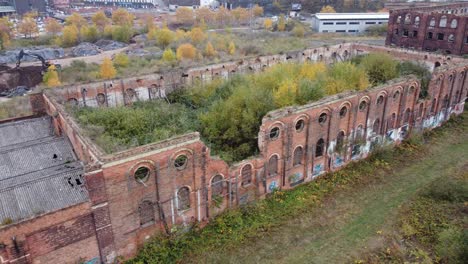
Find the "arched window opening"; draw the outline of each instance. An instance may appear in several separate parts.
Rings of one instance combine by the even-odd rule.
[[[150,170],[146,167],[142,166],[137,169],[134,174],[135,180],[140,183],[142,183],[146,182],[149,178],[150,174]]]
[[[431,27],[435,27],[436,21],[437,20],[433,17],[434,18],[431,18],[429,25]]]
[[[361,125],[359,125],[356,130],[355,136],[355,140],[358,141],[364,139],[364,133],[363,126]]]
[[[271,129],[269,133],[269,137],[272,141],[273,140],[278,138],[280,134],[280,130],[279,127],[275,127]]]
[[[277,155],[273,155],[269,160],[268,168],[268,172],[269,176],[272,176],[277,175],[278,171],[278,157]]]
[[[400,95],[400,91],[396,91],[393,96],[393,99],[396,100],[398,99]]]
[[[447,25],[447,16],[442,16],[439,22],[439,27],[446,27]]]
[[[177,170],[181,170],[185,169],[188,162],[188,157],[184,155],[178,155],[174,161],[174,165]]]
[[[347,112],[347,110],[348,110],[346,106],[345,106],[341,108],[339,114],[340,118],[344,118],[346,116]]]
[[[411,15],[410,14],[406,14],[405,17],[404,24],[410,24],[411,22]]]
[[[382,95],[380,95],[377,99],[377,105],[381,105],[382,104],[384,100],[384,96]]]
[[[217,198],[223,195],[224,190],[223,177],[222,175],[218,175],[214,176],[211,182],[211,194],[212,200]]]
[[[424,103],[420,103],[419,108],[419,112],[418,116],[421,117],[423,116],[424,107]]]
[[[302,164],[303,156],[303,148],[299,146],[294,151],[293,162],[293,166],[299,165]]]
[[[448,37],[448,42],[454,42],[455,41],[455,37],[454,34],[450,34]]]
[[[315,157],[319,157],[323,156],[325,145],[325,143],[323,139],[321,137],[317,142],[315,154]]]
[[[251,184],[252,180],[252,165],[248,164],[243,167],[241,171],[241,175],[242,181],[241,186],[246,186],[250,184]]]
[[[325,123],[327,119],[327,115],[326,113],[322,113],[319,117],[318,121],[320,123],[318,124],[323,124]]]
[[[359,105],[359,109],[360,111],[364,111],[367,107],[367,102],[363,100],[364,101],[361,101]]]
[[[401,15],[397,17],[397,21],[396,22],[397,24],[401,23],[402,16]]]
[[[431,105],[431,113],[435,113],[436,109],[436,106],[437,100],[434,98]]]
[[[404,123],[408,123],[410,121],[411,111],[409,107],[408,109],[406,109],[404,116]]]
[[[414,24],[417,28],[420,24],[420,17],[418,16],[416,16],[414,20]]]
[[[458,23],[457,19],[453,19],[451,22],[450,27],[453,28],[457,28]]]
[[[374,121],[373,128],[373,132],[377,134],[381,133],[380,132],[380,121],[381,120],[377,119]]]
[[[344,131],[340,131],[337,136],[337,139],[336,143],[337,147],[336,148],[338,151],[343,149],[344,145],[344,141],[345,135]]]
[[[177,193],[177,207],[179,211],[181,211],[186,210],[190,208],[190,191],[188,187],[183,187],[179,189]]]
[[[143,225],[154,222],[155,220],[155,213],[153,205],[153,203],[149,201],[143,201],[140,205],[138,209],[139,209],[139,213],[140,225]]]
[[[296,132],[301,132],[303,129],[305,125],[305,123],[303,119],[301,119],[297,121],[295,125]]]
[[[437,61],[436,61],[434,65],[434,68],[437,68],[441,66],[441,63]]]

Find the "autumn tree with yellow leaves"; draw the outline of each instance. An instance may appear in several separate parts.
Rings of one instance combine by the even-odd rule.
[[[194,14],[193,10],[190,9],[185,7],[181,7],[176,10],[176,14],[175,14],[177,22],[180,24],[187,25],[192,25],[194,22]]]
[[[10,22],[8,17],[6,16],[0,18],[0,50],[2,50],[9,46],[10,44],[11,37],[13,30],[13,23]]]
[[[229,55],[234,55],[236,51],[236,47],[233,41],[232,40],[229,44],[228,51]]]
[[[325,6],[323,6],[319,13],[336,13],[336,11],[333,6],[327,5]]]
[[[188,43],[180,45],[177,49],[176,56],[178,60],[182,60],[193,59],[196,57],[197,53],[197,52],[196,48],[192,45]]]
[[[201,28],[197,27],[196,27],[191,30],[190,35],[191,39],[194,44],[198,44],[202,42],[206,39],[206,35]]]
[[[78,42],[79,32],[78,28],[74,25],[69,25],[64,27],[62,37],[62,45],[66,47],[69,47],[74,45]]]
[[[99,11],[93,15],[91,19],[93,23],[99,31],[99,32],[103,33],[106,26],[110,25],[111,21],[105,14],[103,11]]]
[[[58,35],[61,31],[62,32],[63,27],[62,26],[56,19],[50,17],[45,20],[45,29],[47,33],[54,37]]]
[[[43,77],[43,81],[46,85],[48,87],[55,87],[61,85],[61,83],[59,79],[58,73],[56,68],[55,65],[50,65],[48,68],[47,72],[45,73]]]
[[[268,18],[264,20],[264,28],[267,30],[271,30],[273,27],[273,21],[269,18]]]
[[[102,63],[100,67],[100,74],[101,78],[106,79],[110,79],[115,77],[116,75],[116,71],[115,67],[114,67],[111,59],[109,58],[105,58]]]
[[[285,31],[286,27],[286,21],[284,15],[280,15],[278,19],[278,23],[277,27],[278,31]]]
[[[24,16],[17,28],[17,29],[19,33],[24,35],[26,39],[27,38],[31,38],[34,35],[39,33],[38,27],[35,19],[28,16],[26,16],[25,18]]]
[[[217,52],[216,51],[211,43],[212,42],[208,42],[205,49],[205,56],[207,57],[211,57],[209,58],[216,56]]]

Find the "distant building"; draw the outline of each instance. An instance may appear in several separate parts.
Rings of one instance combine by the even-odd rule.
[[[302,8],[302,4],[298,3],[293,3],[291,6],[291,10],[289,16],[292,17],[298,17],[300,13]]]
[[[9,2],[11,6],[15,8],[16,12],[21,15],[28,12],[32,11],[36,11],[40,13],[45,13],[46,11],[46,1],[42,0],[10,0],[6,1]]]
[[[151,8],[155,6],[157,2],[156,0],[86,0],[83,2],[90,4],[99,5],[114,6],[132,8]]]
[[[16,13],[16,12],[14,8],[10,3],[6,2],[0,2],[0,17],[12,15],[12,14]]]
[[[51,3],[54,8],[59,9],[65,9],[70,7],[70,0],[52,0]]]
[[[174,11],[181,7],[184,7],[192,9],[198,9],[201,5],[201,1],[199,0],[169,0],[169,9],[170,11]]]
[[[369,26],[379,25],[383,24],[388,23],[389,15],[388,13],[318,13],[312,16],[312,28],[318,32],[326,32],[349,33],[356,33],[365,32]]]

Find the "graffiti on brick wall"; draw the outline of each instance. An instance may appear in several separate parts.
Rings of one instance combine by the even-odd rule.
[[[313,172],[312,176],[315,177],[325,172],[324,170],[324,166],[323,163],[317,163],[319,164],[315,164],[313,168]]]
[[[299,184],[303,182],[304,182],[304,178],[302,173],[295,173],[289,176],[289,178],[290,186],[294,186]]]
[[[268,192],[273,192],[278,189],[279,189],[279,185],[278,185],[277,181],[272,181],[269,185],[268,190],[270,191]]]

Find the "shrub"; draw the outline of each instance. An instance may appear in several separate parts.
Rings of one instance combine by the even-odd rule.
[[[395,59],[394,61],[389,55],[385,54],[373,53],[363,57],[359,65],[366,71],[370,81],[373,85],[377,85],[383,83],[387,81],[395,78],[398,76],[398,72],[397,67],[398,63]]]
[[[467,263],[468,259],[468,231],[460,228],[450,227],[440,232],[438,236],[438,240],[437,244],[435,248],[437,253],[444,263]]]
[[[229,55],[234,55],[236,51],[236,47],[233,41],[232,40],[229,44],[228,51]]]
[[[183,44],[178,47],[177,50],[176,55],[177,53],[177,58],[178,60],[193,59],[196,57],[197,50],[196,49],[193,45],[186,43],[188,44]]]
[[[163,61],[168,62],[172,62],[176,60],[176,56],[174,52],[173,53],[172,49],[168,48],[163,52],[162,59]]]
[[[78,36],[79,34],[78,29],[75,25],[71,25],[69,26],[65,26],[63,30],[62,40],[62,44],[66,47],[68,47],[72,46],[76,44],[78,40]]]
[[[130,61],[128,56],[124,53],[118,53],[113,60],[113,63],[118,67],[127,67],[129,65]]]
[[[208,42],[205,49],[205,56],[209,57],[213,57],[217,55],[216,51],[211,43],[212,42]]]
[[[100,74],[101,78],[108,79],[114,78],[116,74],[116,70],[113,65],[112,60],[109,58],[105,58],[102,63],[100,69]]]
[[[190,35],[191,39],[194,44],[198,44],[205,40],[206,39],[206,35],[201,28],[197,27],[196,27],[191,30]]]
[[[112,31],[112,39],[118,41],[126,43],[129,43],[133,35],[133,31],[131,27],[125,25],[123,26],[113,26]]]
[[[305,30],[303,26],[298,24],[294,26],[293,32],[294,36],[303,38],[305,34]]]

